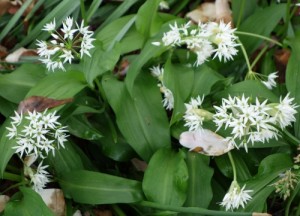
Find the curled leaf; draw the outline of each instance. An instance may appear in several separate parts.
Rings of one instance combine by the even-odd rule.
[[[180,144],[190,149],[190,151],[194,151],[205,155],[212,156],[219,156],[226,153],[232,149],[233,149],[233,147],[229,141],[217,134],[209,130],[205,129],[200,129],[202,130],[192,131],[187,131],[182,133],[179,140]]]
[[[54,99],[40,96],[32,96],[20,102],[19,106],[18,107],[18,113],[25,113],[29,111],[31,112],[34,111],[41,112],[49,108],[51,108],[59,106],[73,101],[73,98],[70,98],[59,100]]]
[[[16,50],[12,53],[10,54],[5,58],[6,62],[14,63],[19,62],[20,57],[23,56],[33,56],[37,55],[35,51],[30,49],[26,49],[22,47]]]

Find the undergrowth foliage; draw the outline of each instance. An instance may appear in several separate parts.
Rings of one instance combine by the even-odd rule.
[[[274,214],[299,215],[300,172],[299,89],[299,57],[300,47],[296,11],[299,6],[291,1],[231,1],[217,1],[211,6],[218,10],[222,2],[226,10],[232,12],[228,17],[209,19],[190,20],[180,17],[198,6],[194,1],[123,1],[118,3],[109,1],[65,1],[51,3],[44,1],[16,1],[17,11],[14,15],[3,13],[3,30],[0,34],[1,45],[6,46],[9,36],[20,42],[8,48],[17,51],[11,54],[19,56],[14,65],[3,59],[0,80],[0,111],[2,119],[0,131],[0,158],[1,194],[10,198],[0,215],[22,215],[26,212],[31,215],[53,215],[53,211],[46,207],[44,194],[51,189],[58,188],[67,204],[59,215],[97,214],[104,208],[116,215],[186,215],[190,214],[209,215],[255,215],[257,211],[263,215]],[[23,18],[30,27],[24,36],[16,22]],[[29,57],[20,54],[19,46],[24,46],[37,54]],[[39,14],[40,9],[48,13]]]

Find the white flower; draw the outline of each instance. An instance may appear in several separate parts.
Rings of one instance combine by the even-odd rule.
[[[229,190],[224,197],[222,202],[219,204],[224,207],[225,207],[226,211],[230,210],[237,209],[241,206],[243,208],[245,208],[245,206],[250,199],[251,201],[252,197],[248,194],[254,191],[252,190],[244,190],[246,185],[244,185],[241,189],[240,187],[236,181],[233,181],[231,185]]]
[[[34,170],[31,168],[25,165],[24,172],[25,176],[27,176],[30,178],[30,182],[33,184],[32,187],[36,192],[38,192],[45,188],[46,184],[50,182],[50,177],[51,175],[46,171],[46,167],[47,169],[48,165],[43,166],[41,161],[36,170]]]
[[[62,147],[64,148],[64,144],[67,140],[67,134],[68,130],[64,127],[57,121],[59,117],[55,113],[50,113],[46,110],[45,112],[41,113],[35,111],[31,112],[29,111],[27,115],[25,115],[25,120],[24,124],[17,125],[17,122],[12,122],[10,127],[6,128],[9,132],[6,136],[10,139],[16,139],[16,146],[13,147],[22,159],[23,154],[28,155],[35,154],[43,158],[51,151],[54,156],[55,152],[55,149]]]
[[[67,17],[65,21],[63,23],[63,28],[62,26],[61,30],[64,34],[64,39],[68,39],[73,40],[73,36],[76,31],[78,31],[78,29],[72,29],[73,25],[73,18],[69,17]]]
[[[159,66],[158,64],[158,66],[154,66],[150,68],[151,74],[155,77],[161,82],[163,82],[163,80],[164,68]]]
[[[165,32],[162,39],[162,43],[163,42],[165,46],[170,46],[168,45],[174,46],[179,45],[181,42],[181,38],[180,29],[178,27],[176,22],[175,21],[174,26],[170,25],[171,30],[166,33]]]
[[[63,54],[58,57],[63,58],[65,58],[63,62],[64,63],[68,61],[70,65],[72,61],[73,58],[74,60],[74,56],[72,55],[72,51],[70,50],[63,50],[64,54]]]
[[[271,90],[273,87],[276,87],[276,83],[275,79],[279,76],[278,75],[277,76],[278,72],[275,72],[268,75],[268,80],[266,81],[262,81],[262,82],[267,88]]]
[[[94,31],[90,31],[88,26],[84,26],[84,21],[82,21],[80,25],[70,17],[67,17],[62,23],[62,27],[59,32],[52,28],[55,26],[55,20],[51,24],[46,24],[45,29],[52,29],[51,34],[52,38],[48,44],[46,41],[37,41],[38,48],[37,52],[41,58],[40,57],[40,61],[46,65],[47,69],[53,71],[57,69],[62,69],[64,72],[65,70],[64,64],[68,62],[70,65],[75,58],[82,58],[85,54],[91,57],[90,50],[95,46],[91,43],[96,39],[92,38]],[[74,22],[76,27],[74,27]]]
[[[278,134],[278,130],[272,125],[274,122],[273,117],[269,113],[271,109],[267,104],[267,100],[261,103],[256,97],[256,103],[252,104],[249,102],[250,98],[247,98],[243,95],[241,98],[237,97],[230,97],[222,100],[222,106],[214,106],[216,110],[216,114],[214,114],[213,118],[218,130],[224,126],[225,129],[230,129],[232,137],[229,139],[232,139],[234,143],[240,143],[235,147],[239,148],[242,144],[247,152],[247,144],[257,142],[263,142],[268,141],[273,138],[277,139],[279,135]]]
[[[210,118],[212,114],[207,111],[203,109],[201,109],[201,106],[203,102],[204,98],[204,95],[202,98],[199,96],[196,98],[191,98],[191,99],[189,103],[185,103],[186,111],[184,116],[183,117],[186,123],[183,125],[189,127],[189,131],[193,131],[197,130],[202,129],[203,121]]]
[[[280,99],[280,103],[276,106],[275,107],[276,112],[274,115],[274,122],[278,123],[282,129],[292,124],[292,122],[295,122],[296,120],[295,115],[297,112],[296,108],[299,106],[295,104],[293,104],[294,98],[290,98],[288,93],[284,99],[283,100],[281,96]]]
[[[54,18],[53,22],[51,22],[45,25],[43,29],[42,30],[51,32],[54,31],[55,31],[56,27],[56,23]]]
[[[164,99],[162,101],[164,107],[168,110],[172,110],[174,107],[174,98],[173,94],[170,89],[169,89],[165,86],[161,84],[159,84],[160,90],[163,94],[164,95]]]

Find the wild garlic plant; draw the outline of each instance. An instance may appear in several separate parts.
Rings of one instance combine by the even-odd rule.
[[[94,46],[92,42],[96,39],[92,38],[94,32],[89,30],[89,26],[85,26],[84,20],[79,24],[70,17],[67,17],[62,23],[62,27],[58,31],[55,19],[51,23],[46,24],[42,30],[49,32],[51,38],[49,42],[47,41],[38,40],[37,46],[38,46],[37,52],[41,58],[40,59],[41,62],[44,63],[49,71],[57,69],[65,70],[64,64],[67,63],[71,64],[75,59],[81,59],[84,55],[91,56],[90,51]]]
[[[11,122],[10,127],[6,127],[8,132],[6,136],[11,140],[15,140],[15,146],[12,147],[19,156],[24,162],[24,175],[29,178],[33,188],[37,191],[40,191],[50,181],[49,179],[51,175],[45,170],[48,166],[46,165],[42,165],[44,159],[51,153],[55,156],[55,152],[57,149],[64,148],[64,144],[67,140],[68,135],[68,131],[66,127],[61,125],[58,121],[59,117],[56,113],[46,110],[43,112],[29,111],[24,114],[15,112],[15,116],[11,117]],[[39,158],[41,161],[38,167],[34,167],[34,162]]]

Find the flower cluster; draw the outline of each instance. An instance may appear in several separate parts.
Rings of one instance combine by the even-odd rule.
[[[298,176],[291,170],[287,170],[286,172],[280,175],[280,179],[272,185],[274,186],[276,190],[274,191],[277,193],[285,200],[290,196],[291,192],[299,181],[299,176]]]
[[[24,116],[15,112],[15,116],[11,117],[12,121],[11,123],[11,127],[7,127],[8,132],[7,136],[10,139],[15,139],[17,145],[13,147],[20,156],[21,157],[25,154],[26,156],[33,154],[43,158],[51,151],[54,156],[55,154],[55,149],[62,147],[64,148],[64,144],[68,135],[66,134],[67,130],[66,127],[62,126],[58,121],[59,116],[57,116],[55,112],[47,114],[47,110],[42,113],[34,111],[32,112],[28,111],[28,115]]]
[[[174,106],[174,97],[172,91],[166,87],[163,83],[163,80],[164,68],[162,68],[158,66],[152,66],[154,67],[150,68],[151,74],[159,80],[158,86],[164,97],[163,101],[162,102],[164,107],[168,110],[172,110]]]
[[[180,46],[185,45],[186,47],[197,55],[197,59],[195,63],[198,66],[204,63],[209,57],[213,55],[213,59],[217,57],[221,61],[223,58],[225,62],[232,59],[234,55],[238,52],[236,48],[238,45],[236,41],[237,38],[234,34],[235,29],[232,29],[230,23],[226,24],[222,21],[219,23],[211,22],[204,24],[200,22],[196,28],[189,22],[179,27],[176,22],[172,25],[169,26],[171,30],[163,34],[162,42],[164,46]],[[160,45],[160,42],[154,42],[153,45]]]
[[[236,181],[233,181],[231,185],[229,190],[224,197],[222,202],[219,204],[224,207],[225,207],[226,211],[230,210],[237,209],[241,206],[244,208],[246,203],[253,198],[248,194],[254,191],[250,190],[245,190],[245,184],[241,189],[239,185]]]
[[[78,23],[73,21],[74,18],[68,17],[63,21],[61,30],[56,30],[56,24],[55,19],[51,22],[45,25],[42,30],[49,32],[53,38],[49,41],[51,42],[41,41],[38,40],[37,46],[39,47],[37,52],[41,58],[40,60],[46,65],[48,70],[52,70],[53,71],[58,68],[64,70],[65,69],[63,64],[67,62],[71,64],[74,58],[82,58],[84,54],[90,56],[89,50],[94,47],[92,43],[95,39],[92,38],[93,32],[88,30],[88,26],[84,27],[84,20],[79,27]],[[74,29],[74,25],[76,26]]]
[[[258,80],[263,84],[269,89],[272,90],[274,86],[275,88],[277,84],[275,80],[278,78],[278,72],[274,72],[269,74],[268,76],[252,71],[248,71],[247,76],[246,74],[246,79],[251,80]]]
[[[46,184],[50,182],[50,179],[51,175],[46,171],[46,167],[47,169],[48,165],[43,166],[41,161],[37,168],[33,168],[24,164],[24,176],[30,179],[31,185],[32,183],[32,188],[37,192],[41,191],[46,185]]]
[[[290,98],[288,94],[284,99],[280,98],[280,103],[271,103],[267,104],[267,100],[260,102],[257,97],[254,104],[250,103],[250,98],[243,95],[242,97],[230,97],[222,100],[222,106],[214,106],[216,113],[214,114],[200,108],[204,98],[197,97],[196,99],[192,98],[189,104],[185,104],[186,110],[184,117],[185,122],[185,126],[189,127],[190,132],[202,129],[203,121],[213,120],[217,127],[217,131],[224,127],[226,129],[232,134],[225,138],[238,148],[243,145],[246,150],[249,143],[253,144],[255,142],[265,142],[273,138],[277,139],[279,135],[277,126],[283,129],[291,124],[296,120],[295,117],[297,105],[293,103],[294,98]]]

